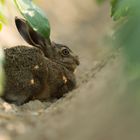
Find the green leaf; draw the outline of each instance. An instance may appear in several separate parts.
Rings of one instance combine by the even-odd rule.
[[[2,48],[0,48],[0,97],[3,93],[5,81],[5,76],[3,67],[4,59],[4,54]]]
[[[0,32],[2,29],[2,23],[0,21]]]
[[[117,20],[121,18],[122,17],[124,17],[128,15],[130,11],[132,2],[132,0],[112,0],[111,3],[112,8],[111,11],[111,15],[115,21],[116,20]]]
[[[0,22],[2,23],[6,23],[6,21],[5,17],[0,10]]]
[[[107,0],[97,0],[95,1],[99,4],[101,4]]]
[[[116,14],[118,14],[118,19],[123,16],[123,12],[122,12],[124,8],[125,7],[129,5],[129,13],[128,11],[126,17],[123,22],[124,23],[120,22],[118,30],[116,30],[115,35],[115,46],[123,47],[122,48],[122,52],[124,60],[124,72],[125,78],[127,81],[129,83],[127,88],[128,90],[127,92],[132,94],[138,93],[139,95],[140,91],[140,38],[139,40],[140,34],[140,1],[138,0],[128,1],[130,0],[122,0],[122,1],[118,0],[114,0],[114,2],[118,2],[119,1],[119,3],[114,3],[115,6],[116,4],[116,8],[114,11],[113,16]],[[123,3],[123,7],[122,5],[119,5]]]
[[[44,12],[38,7],[30,0],[14,0],[15,3],[21,13],[33,29],[34,30],[42,35],[43,37],[48,38],[50,37],[50,25],[48,20]]]
[[[0,32],[2,29],[2,25],[6,23],[6,20],[2,12],[0,10]]]
[[[0,0],[0,3],[3,4],[5,3],[5,0]]]

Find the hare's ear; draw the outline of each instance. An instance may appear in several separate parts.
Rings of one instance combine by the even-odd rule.
[[[19,32],[26,42],[30,44],[31,45],[35,46],[41,49],[43,49],[44,46],[49,45],[50,45],[50,41],[48,41],[42,37],[39,33],[35,32],[29,24],[24,19],[18,18],[16,16],[15,21],[15,23],[17,28]]]

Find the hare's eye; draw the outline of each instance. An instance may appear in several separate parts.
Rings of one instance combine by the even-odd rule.
[[[67,50],[66,48],[62,50],[62,55],[65,56],[69,56],[70,53],[68,49]]]

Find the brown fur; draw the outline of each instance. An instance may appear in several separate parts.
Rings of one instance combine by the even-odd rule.
[[[19,46],[4,49],[5,55],[5,64],[4,66],[6,75],[6,79],[5,92],[3,98],[6,101],[20,105],[29,101],[30,100],[38,99],[41,100],[46,100],[54,98],[59,98],[69,91],[75,88],[76,84],[75,76],[74,73],[73,73],[76,67],[79,63],[78,57],[73,54],[71,50],[67,47],[63,45],[57,44],[50,42],[47,41],[31,29],[32,33],[31,35],[28,39],[28,34],[22,34],[23,27],[20,32],[23,37],[29,44],[33,45],[34,41],[38,41],[36,42],[35,43],[35,47]],[[17,27],[20,31],[20,26],[28,26],[29,29],[29,26],[25,21],[20,19],[16,19],[18,20],[17,25],[18,23]],[[61,53],[62,48],[67,49],[69,50],[70,54],[71,55],[65,56],[64,57]],[[30,43],[30,39],[31,37],[32,41]],[[24,32],[26,32],[26,29],[24,29]],[[38,40],[38,36],[39,38],[41,40]],[[42,42],[44,43],[42,46]],[[33,35],[33,39],[32,38]]]

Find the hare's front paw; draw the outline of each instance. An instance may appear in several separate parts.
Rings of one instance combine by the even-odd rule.
[[[74,82],[68,81],[67,84],[63,84],[59,89],[56,96],[58,98],[60,98],[65,94],[72,90],[76,87],[76,83]]]
[[[62,86],[59,90],[57,94],[57,98],[61,98],[65,93],[69,92],[69,88],[66,84]]]

